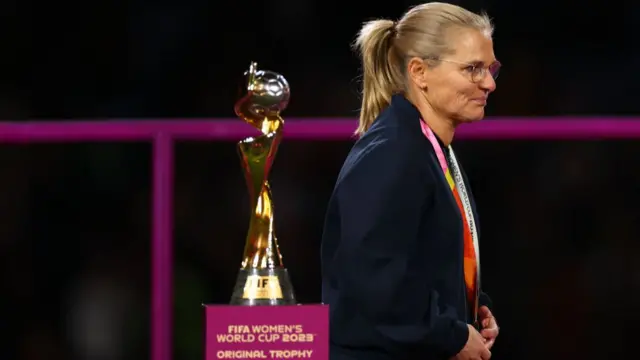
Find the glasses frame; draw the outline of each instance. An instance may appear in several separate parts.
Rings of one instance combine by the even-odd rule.
[[[497,79],[500,72],[502,66],[501,62],[497,60],[487,66],[480,66],[475,64],[445,59],[431,58],[430,58],[424,60],[432,60],[450,63],[460,65],[467,66],[462,70],[467,70],[470,76],[471,82],[477,83],[484,79],[488,73],[492,77],[494,81]]]

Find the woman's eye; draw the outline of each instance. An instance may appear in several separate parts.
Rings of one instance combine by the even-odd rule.
[[[466,72],[473,73],[476,71],[476,67],[474,66],[467,66],[465,69]]]

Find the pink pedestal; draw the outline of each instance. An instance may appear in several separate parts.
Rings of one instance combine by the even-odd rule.
[[[205,305],[206,328],[205,345],[205,360],[230,359],[298,359],[329,360],[329,306],[321,305],[274,306],[253,306]]]

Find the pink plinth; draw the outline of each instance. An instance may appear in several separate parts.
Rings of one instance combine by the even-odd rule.
[[[251,306],[205,305],[206,328],[205,343],[205,360],[230,359],[298,359],[329,360],[329,306],[321,305],[274,306]]]

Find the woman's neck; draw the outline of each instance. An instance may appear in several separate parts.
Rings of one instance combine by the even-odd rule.
[[[454,136],[456,126],[455,122],[448,118],[442,116],[435,111],[433,109],[424,96],[417,95],[418,98],[407,97],[410,102],[414,104],[420,113],[422,119],[442,142],[446,146],[450,145]]]
[[[453,139],[455,132],[455,126],[451,120],[439,117],[434,114],[426,114],[421,111],[423,119],[438,138],[442,141],[445,146],[449,146]]]

